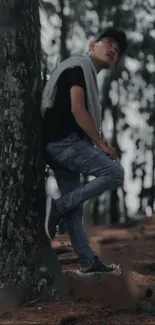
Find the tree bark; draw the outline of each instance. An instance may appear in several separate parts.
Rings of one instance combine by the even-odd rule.
[[[50,244],[47,240],[44,231],[44,209],[45,205],[44,184],[44,164],[41,153],[41,131],[40,102],[42,86],[41,81],[40,52],[40,30],[38,0],[2,0],[0,7],[0,25],[1,61],[0,68],[1,72],[0,87],[0,147],[1,151],[0,160],[0,210],[1,214],[0,225],[0,283],[6,283],[11,280],[19,287],[28,279],[26,286],[27,290],[24,294],[27,300],[37,296],[41,291],[43,280],[53,285],[53,273],[55,273],[55,267],[59,268],[57,275],[62,273]],[[49,265],[51,260],[53,266]]]

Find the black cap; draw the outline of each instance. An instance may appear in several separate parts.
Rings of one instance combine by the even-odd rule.
[[[126,52],[128,45],[126,36],[125,32],[119,29],[112,27],[110,27],[108,28],[104,31],[100,33],[97,37],[95,41],[97,42],[106,37],[110,37],[114,39],[118,42],[120,49],[120,55],[124,54]]]

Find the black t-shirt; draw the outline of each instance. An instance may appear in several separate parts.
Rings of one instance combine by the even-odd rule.
[[[78,85],[82,87],[85,91],[85,101],[87,101],[86,96],[86,86],[83,71],[81,67],[74,67],[66,70],[61,74],[58,80],[57,85],[57,90],[53,107],[47,110],[44,117],[43,126],[43,144],[45,145],[50,142],[59,140],[64,138],[68,136],[73,132],[79,133],[79,136],[83,138],[84,132],[76,122],[72,113],[71,109],[70,88],[74,85]],[[86,106],[87,108],[87,103]]]

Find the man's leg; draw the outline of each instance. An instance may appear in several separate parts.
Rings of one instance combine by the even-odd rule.
[[[116,162],[111,159],[103,152],[99,149],[93,146],[92,142],[80,139],[76,134],[72,134],[72,135],[60,141],[53,143],[49,144],[46,149],[50,159],[50,157],[54,157],[55,161],[64,167],[73,172],[77,172],[89,175],[93,175],[97,178],[83,186],[79,186],[68,193],[60,197],[56,202],[56,211],[60,212],[62,215],[67,217],[67,214],[75,209],[82,203],[91,198],[99,195],[107,190],[111,190],[115,189],[122,184],[124,177],[124,171],[122,167]]]
[[[65,220],[67,224],[72,245],[79,258],[80,268],[75,272],[81,276],[89,276],[93,274],[99,274],[105,272],[112,272],[118,275],[120,271],[119,270],[120,267],[114,264],[107,265],[100,261],[100,260],[91,249],[88,242],[87,236],[84,230],[82,219],[83,209],[83,204],[80,204],[76,209],[68,214]],[[77,172],[72,172],[66,169],[61,169],[59,168],[54,170],[55,177],[60,190],[62,196],[65,195],[80,186],[80,174]]]
[[[94,254],[89,245],[86,233],[85,233],[82,220],[83,208],[83,204],[81,203],[74,211],[69,213],[69,214],[65,220],[67,224],[68,229],[72,245],[75,251],[78,255],[80,264],[83,265],[89,265],[94,259]],[[68,193],[72,192],[72,191],[80,186],[80,176],[79,172],[72,172],[66,169],[61,169],[59,168],[54,170],[55,177],[60,191],[62,196],[67,194]]]

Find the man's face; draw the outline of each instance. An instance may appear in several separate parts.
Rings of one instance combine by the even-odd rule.
[[[106,37],[97,42],[94,41],[90,43],[90,49],[91,49],[96,60],[98,60],[104,64],[107,68],[111,66],[113,64],[119,59],[120,51],[119,45],[117,41],[114,39],[110,37]]]

